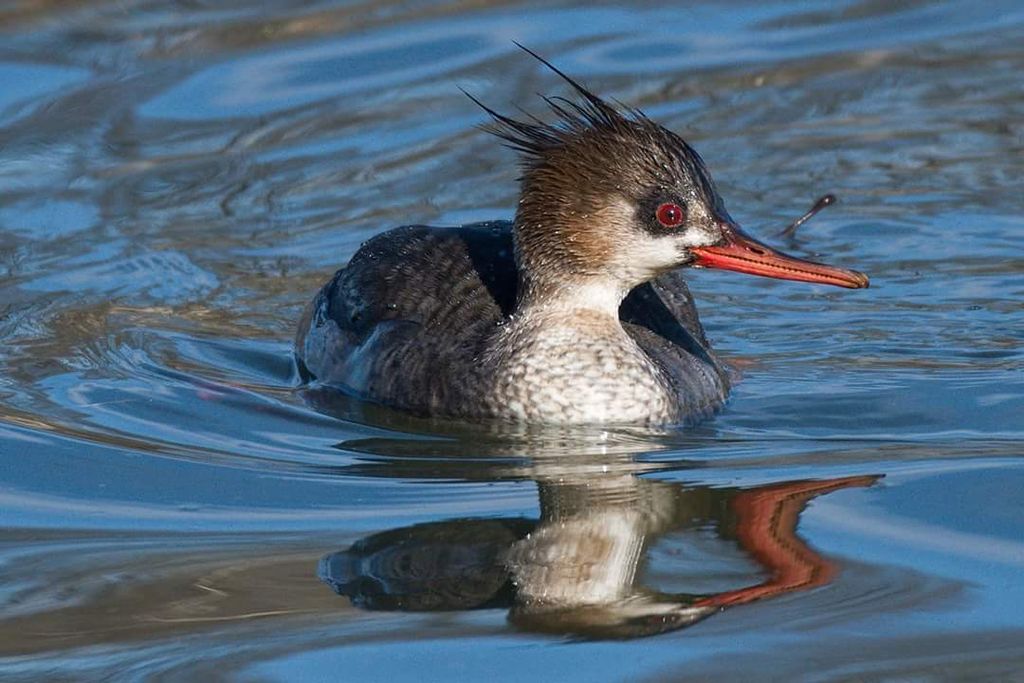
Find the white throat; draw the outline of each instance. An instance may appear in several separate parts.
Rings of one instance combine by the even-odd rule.
[[[570,281],[549,287],[543,296],[529,299],[522,304],[518,313],[529,315],[541,313],[549,313],[570,314],[576,312],[594,312],[610,316],[617,320],[619,308],[628,291],[622,284],[610,280],[600,279],[589,279],[579,282]]]

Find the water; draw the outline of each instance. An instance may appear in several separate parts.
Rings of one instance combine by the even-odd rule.
[[[17,2],[0,7],[0,671],[3,680],[386,680],[567,678],[593,681],[709,679],[906,680],[1024,677],[1024,535],[1024,293],[1022,159],[1024,148],[1024,10],[1017,2],[801,2],[577,7],[571,3],[277,2],[259,3]],[[572,432],[513,438],[417,420],[301,389],[289,355],[295,321],[313,292],[371,234],[406,221],[446,224],[509,216],[516,199],[513,158],[475,125],[484,119],[457,86],[502,109],[516,102],[539,112],[537,92],[565,94],[565,86],[511,44],[521,39],[600,92],[638,107],[686,136],[704,155],[736,220],[790,251],[867,271],[873,288],[858,293],[707,271],[690,276],[710,337],[744,375],[722,415],[689,432]],[[788,240],[772,236],[827,190],[842,199]]]

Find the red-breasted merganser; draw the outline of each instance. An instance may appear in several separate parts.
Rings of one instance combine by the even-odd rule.
[[[521,154],[521,193],[515,219],[448,228],[409,226],[392,229],[367,241],[318,293],[301,320],[295,346],[302,373],[363,398],[422,415],[551,424],[682,424],[707,416],[723,404],[730,386],[726,369],[710,350],[688,288],[676,269],[687,266],[725,269],[763,276],[857,288],[869,286],[865,274],[784,255],[744,234],[730,217],[700,156],[680,137],[636,111],[610,105],[540,57],[536,57],[571,85],[582,99],[545,98],[558,120],[553,123],[509,118],[479,103],[494,120],[487,128]]]

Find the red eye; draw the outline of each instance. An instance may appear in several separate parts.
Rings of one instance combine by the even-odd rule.
[[[679,205],[674,203],[663,203],[658,208],[656,212],[656,218],[664,227],[673,228],[682,224],[686,216],[685,210]]]

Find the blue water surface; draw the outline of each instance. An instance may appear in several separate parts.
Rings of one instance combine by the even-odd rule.
[[[188,3],[10,3],[0,9],[0,678],[6,681],[77,680],[397,681],[448,680],[1015,680],[1024,676],[1024,194],[1024,8],[1020,3],[819,1],[654,3],[356,1]],[[688,273],[710,337],[740,376],[726,410],[702,426],[664,431],[616,429],[524,436],[416,419],[303,387],[290,355],[297,319],[317,288],[371,235],[403,223],[451,224],[512,216],[517,198],[515,156],[477,126],[486,119],[459,88],[504,111],[519,106],[545,116],[540,94],[569,95],[566,84],[512,44],[520,40],[604,95],[644,110],[700,150],[732,214],[748,231],[795,254],[866,271],[872,288],[857,292],[708,271]],[[842,200],[788,238],[779,231],[826,191]],[[540,586],[576,596],[557,610],[528,596]],[[739,590],[740,597],[684,624],[685,611]]]

